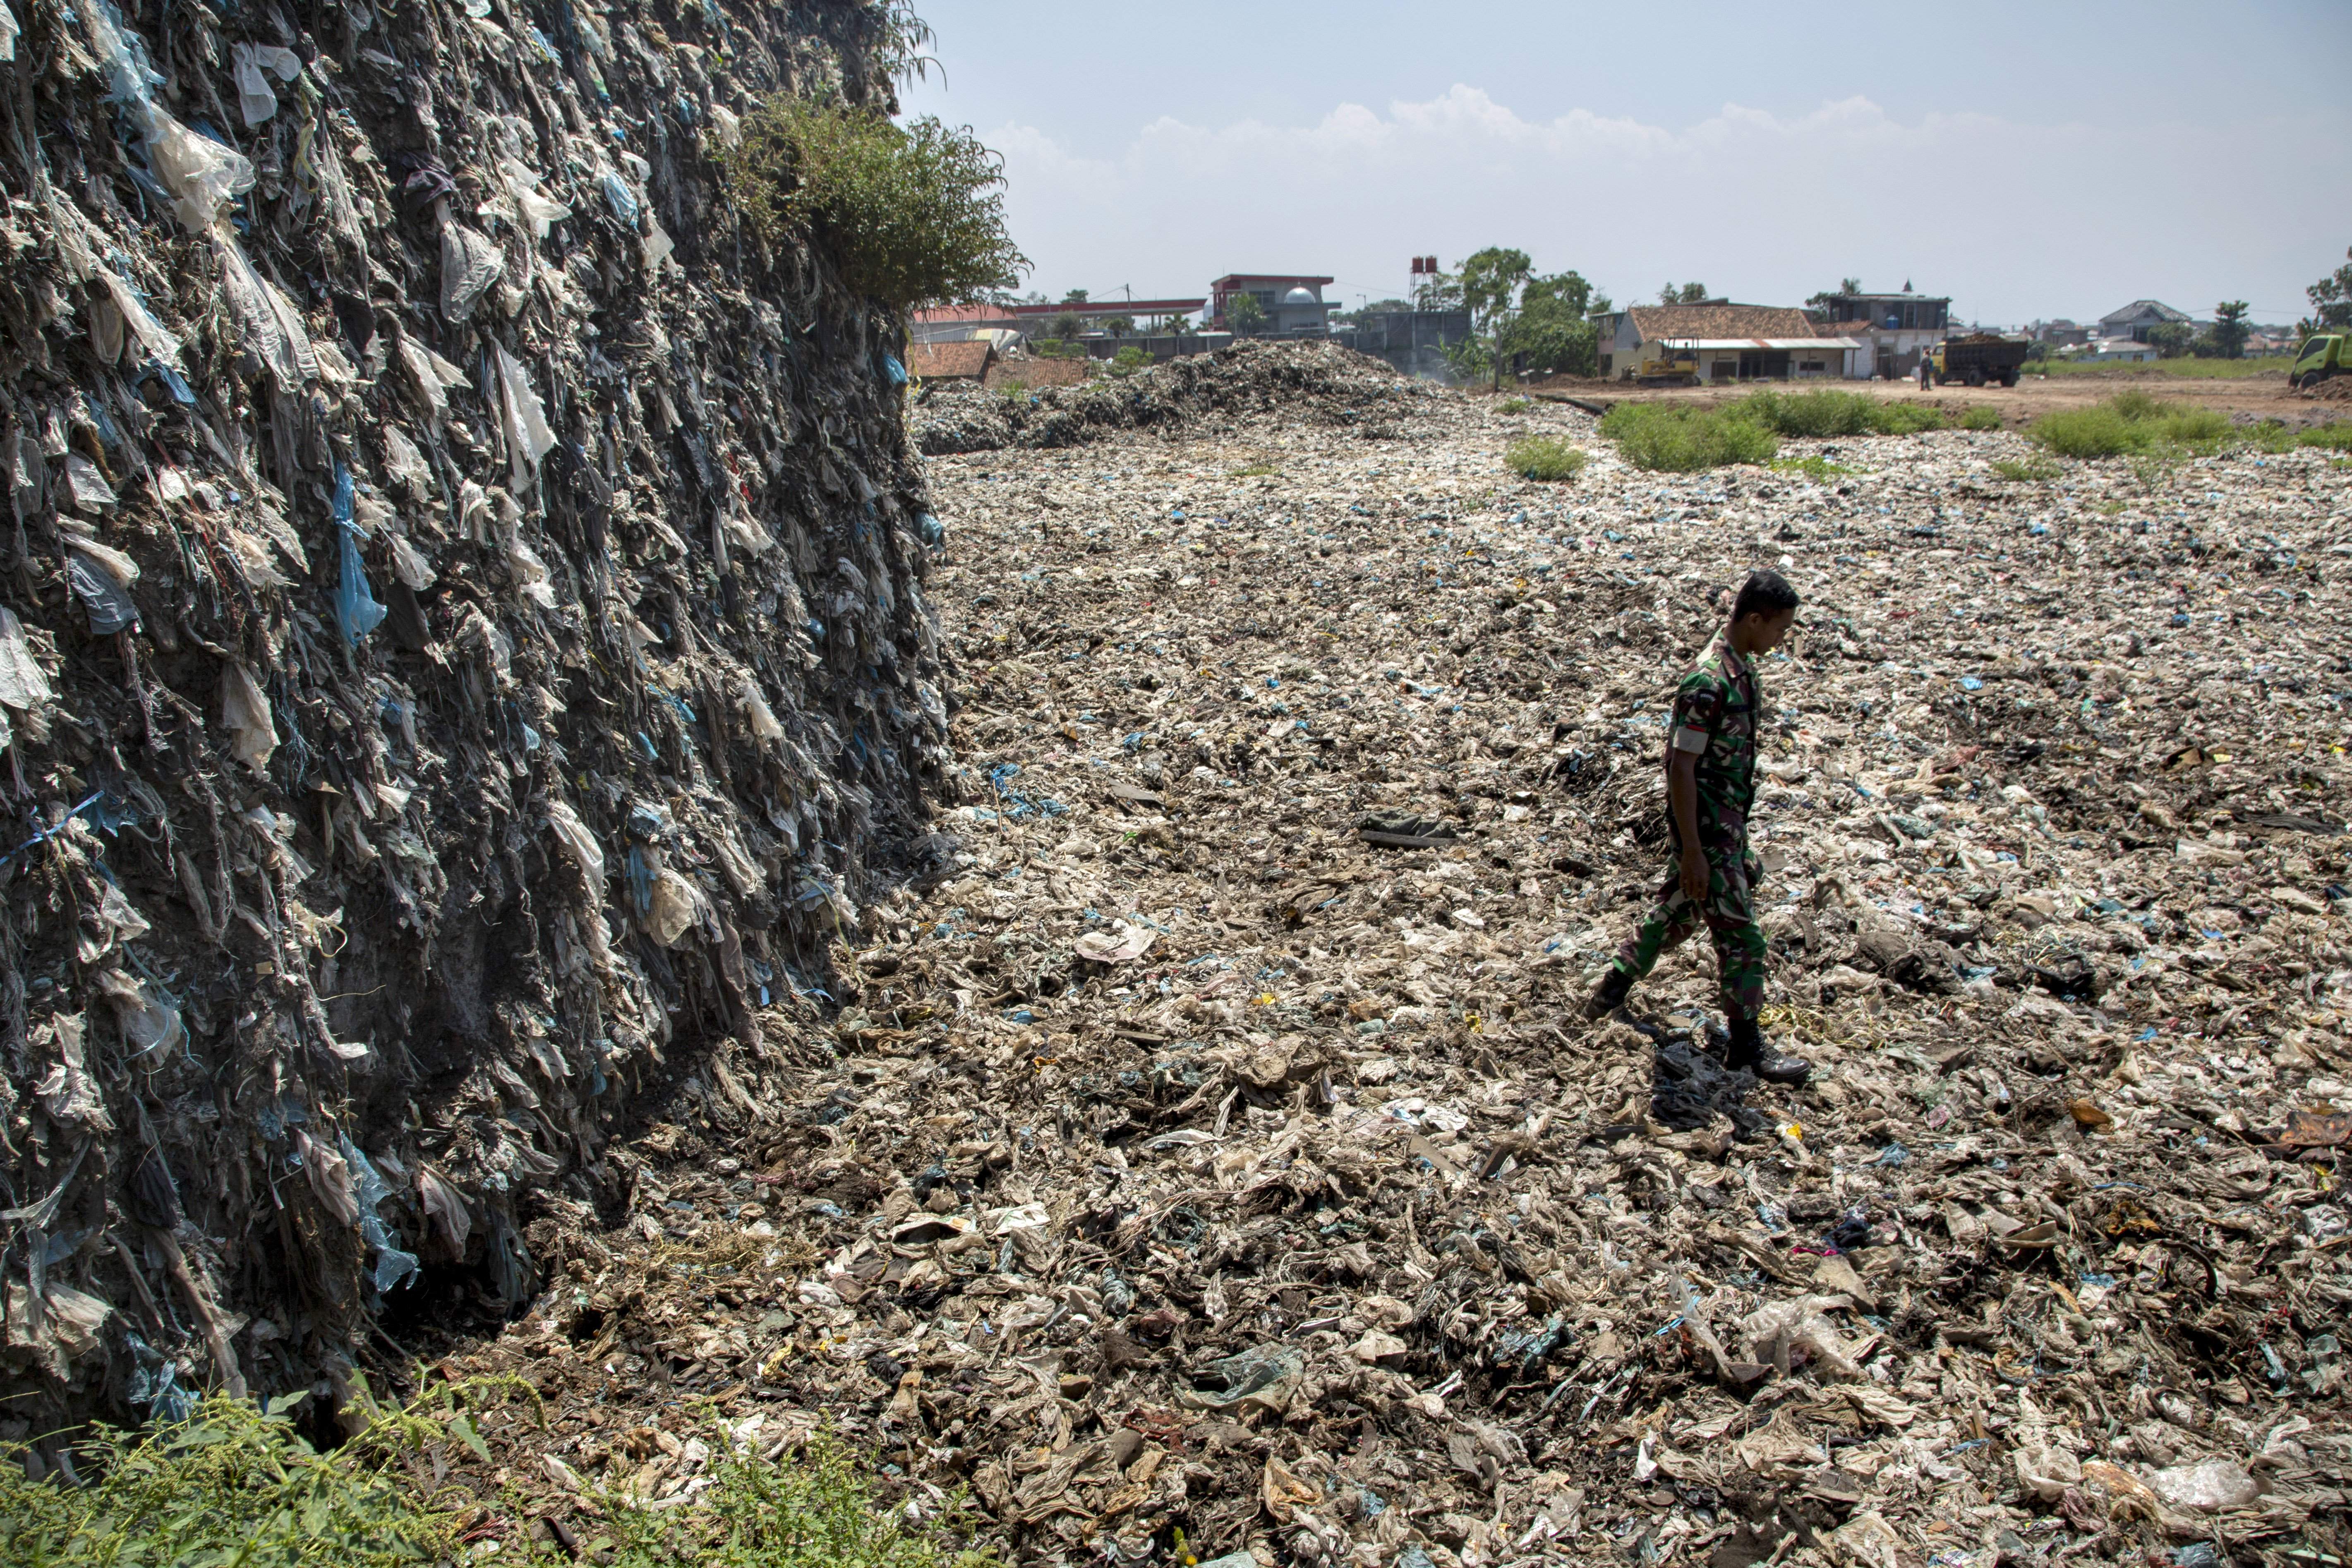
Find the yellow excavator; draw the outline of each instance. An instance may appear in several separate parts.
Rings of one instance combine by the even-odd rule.
[[[1635,384],[1641,386],[1695,385],[1699,384],[1698,363],[1694,350],[1660,342],[1653,349],[1656,356],[1641,362],[1634,379]]]

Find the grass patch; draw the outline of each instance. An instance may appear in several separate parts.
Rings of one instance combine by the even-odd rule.
[[[2061,466],[2045,456],[2022,459],[1996,459],[1990,466],[2002,479],[2016,481],[2038,481],[2057,479],[2063,472]]]
[[[1559,481],[1572,479],[1589,462],[1588,453],[1558,437],[1529,437],[1512,442],[1505,451],[1506,465],[1529,480]]]
[[[1825,481],[1840,476],[1851,475],[1858,470],[1832,461],[1817,453],[1801,458],[1786,458],[1774,460],[1769,466],[1776,471],[1801,475],[1816,481]]]
[[[450,1458],[491,1457],[468,1407],[481,1389],[442,1386],[405,1409],[383,1409],[365,1432],[327,1454],[313,1449],[289,1419],[303,1395],[275,1399],[266,1407],[215,1396],[201,1404],[187,1421],[137,1434],[102,1427],[73,1449],[79,1486],[26,1479],[23,1445],[0,1445],[0,1562],[55,1568],[130,1568],[152,1564],[236,1564],[243,1568],[383,1568],[467,1560],[460,1531],[481,1536],[484,1514],[467,1492],[428,1483],[429,1468],[401,1462],[430,1444],[446,1443]],[[616,1494],[572,1513],[583,1556],[607,1568],[666,1568],[681,1562],[723,1563],[733,1568],[977,1568],[989,1560],[944,1546],[933,1526],[909,1525],[879,1509],[848,1451],[821,1436],[800,1456],[772,1464],[734,1447],[721,1425],[701,1435],[712,1456],[699,1474],[711,1483],[689,1503],[656,1512],[626,1505]],[[490,1525],[506,1527],[497,1561],[548,1568],[573,1561],[553,1540],[540,1540],[519,1499],[488,1512]]]
[[[1989,405],[1978,405],[1969,407],[1963,413],[1958,423],[1960,429],[1973,431],[1992,431],[2001,429],[2003,422],[1998,411]]]
[[[1523,396],[1514,396],[1503,400],[1497,406],[1497,412],[1507,416],[1524,414],[1533,405],[1531,400]]]
[[[1748,416],[1746,403],[1710,407],[1667,404],[1628,402],[1614,405],[1601,422],[1601,434],[1617,442],[1621,454],[1635,467],[1654,471],[1689,472],[1734,464],[1767,462],[1779,451],[1776,433]]]
[[[2301,448],[2312,448],[2338,451],[2352,451],[2352,422],[2340,421],[2300,430],[2291,429],[2279,420],[2266,419],[2250,427],[2243,434],[2258,449],[2273,454],[2281,454]]]
[[[2168,409],[2148,394],[2134,388],[2090,408],[2057,411],[2037,419],[2027,432],[2033,440],[2057,455],[2080,458],[2103,458],[2151,453],[2168,447],[2218,447],[2232,435],[2226,415],[2206,408]]]

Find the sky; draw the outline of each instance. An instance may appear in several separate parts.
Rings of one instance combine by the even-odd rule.
[[[1412,256],[1438,254],[1446,267],[1490,244],[1527,250],[1539,271],[1578,270],[1622,305],[1693,279],[1743,303],[1790,304],[1854,276],[1869,289],[1950,294],[1958,318],[2006,326],[2056,317],[2086,321],[2144,297],[2205,317],[2221,299],[2245,299],[2256,322],[2291,322],[2309,310],[2304,287],[2345,262],[2352,229],[2352,3],[2308,0],[2192,5],[2171,0],[1979,0],[1964,6],[1683,1],[1674,5],[1271,0],[1083,6],[1062,0],[915,0],[937,37],[932,65],[901,94],[906,111],[972,126],[1004,159],[1013,237],[1035,265],[1024,289],[1195,298],[1225,272],[1332,274],[1326,296],[1348,304],[1406,293]]]

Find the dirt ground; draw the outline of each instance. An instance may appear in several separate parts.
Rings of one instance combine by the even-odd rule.
[[[2323,423],[2337,416],[2332,405],[2288,390],[2284,370],[2236,379],[2189,378],[2158,371],[2119,368],[2110,372],[2059,376],[2025,376],[2015,388],[1943,386],[1923,395],[1913,382],[1836,383],[1837,387],[1890,399],[1927,399],[1956,414],[1977,404],[1993,405],[2011,424],[2021,425],[2045,413],[2096,404],[2126,389],[2143,391],[2165,402],[2215,408],[2250,421],[2274,417],[2291,426]],[[1624,383],[1596,378],[1553,377],[1520,391],[1545,398],[1570,397],[1601,406],[1625,401],[1681,401],[1705,403],[1736,400],[1756,390],[1757,383],[1685,388],[1634,388]]]

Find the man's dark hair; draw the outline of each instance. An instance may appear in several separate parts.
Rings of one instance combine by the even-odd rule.
[[[1759,569],[1751,573],[1739,590],[1733,605],[1731,618],[1736,623],[1752,614],[1771,616],[1785,611],[1793,611],[1800,605],[1800,599],[1796,590],[1776,572],[1769,569]]]

